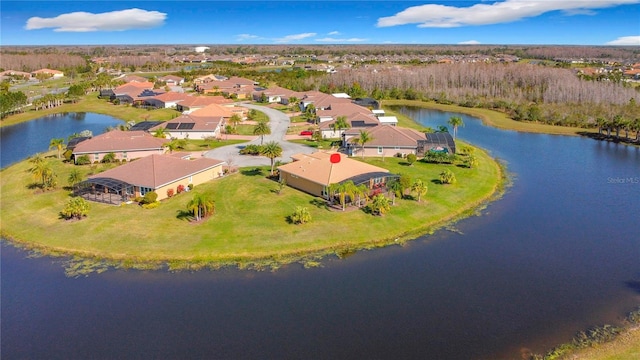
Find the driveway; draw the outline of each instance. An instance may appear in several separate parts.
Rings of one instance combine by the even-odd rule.
[[[282,156],[276,159],[284,162],[288,162],[292,161],[291,156],[298,153],[312,153],[318,150],[311,147],[286,141],[285,136],[290,123],[289,117],[281,112],[268,107],[249,104],[239,104],[249,109],[254,109],[265,113],[270,119],[269,123],[271,130],[271,134],[264,136],[264,143],[272,141],[278,142],[283,150]],[[260,145],[261,141],[259,137],[246,143],[225,146],[208,151],[202,156],[226,161],[229,165],[241,167],[254,166],[270,165],[270,159],[263,156],[240,155],[239,151],[247,145],[252,144]]]

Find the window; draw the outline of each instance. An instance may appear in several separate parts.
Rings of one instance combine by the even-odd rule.
[[[99,160],[99,154],[95,153],[94,155],[94,159],[95,161]]]
[[[152,188],[144,187],[140,187],[140,195],[143,196],[147,193],[150,192],[154,191],[153,190]]]
[[[193,176],[190,176],[189,179],[189,184],[193,183]]]
[[[127,152],[122,152],[122,157],[123,159],[127,159]]]
[[[383,147],[378,147],[377,149],[377,153],[379,154],[383,154]]]

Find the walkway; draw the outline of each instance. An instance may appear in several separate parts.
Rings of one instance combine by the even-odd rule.
[[[276,159],[286,162],[292,161],[291,156],[298,153],[312,153],[317,150],[311,147],[286,141],[285,137],[290,121],[289,117],[280,111],[268,107],[242,103],[240,106],[260,111],[266,114],[270,120],[269,124],[271,129],[271,135],[264,135],[264,143],[275,141],[279,143],[283,150],[282,156]],[[247,145],[252,144],[260,145],[261,141],[259,137],[246,143],[230,145],[214,149],[206,152],[204,156],[209,158],[213,158],[225,161],[230,165],[241,167],[270,165],[270,159],[263,156],[240,155],[239,151]]]

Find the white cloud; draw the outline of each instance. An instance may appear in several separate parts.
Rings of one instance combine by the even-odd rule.
[[[323,38],[316,39],[316,41],[321,42],[342,43],[349,42],[363,42],[368,40],[369,39],[357,38],[345,38],[343,39],[337,38],[336,38],[327,37]]]
[[[259,38],[259,36],[250,34],[239,34],[235,36],[238,41],[254,40]]]
[[[288,35],[281,38],[278,38],[274,40],[277,43],[288,43],[294,41],[301,40],[318,35],[315,33],[301,33],[303,34],[298,34]]]
[[[335,36],[333,35],[338,35],[341,33],[338,31],[333,31],[331,32],[330,32],[326,35]]]
[[[460,45],[475,45],[480,44],[480,42],[476,40],[470,40],[461,42],[457,43]]]
[[[525,18],[538,16],[547,12],[556,11],[562,11],[568,15],[583,14],[588,13],[593,14],[592,9],[604,8],[627,4],[639,4],[640,0],[577,0],[567,1],[545,0],[507,0],[499,2],[479,3],[469,7],[459,7],[444,5],[432,4],[410,7],[392,16],[378,18],[377,27],[386,27],[417,23],[419,27],[449,28],[453,27],[485,25],[512,22]]]
[[[52,28],[57,32],[82,32],[105,31],[121,31],[135,29],[147,29],[161,26],[168,15],[157,11],[150,11],[134,8],[132,9],[100,13],[76,12],[64,14],[51,18],[32,17],[28,19],[25,28],[29,30]]]
[[[617,39],[606,43],[606,45],[615,45],[636,46],[640,46],[640,36],[623,36],[625,37],[620,37]]]

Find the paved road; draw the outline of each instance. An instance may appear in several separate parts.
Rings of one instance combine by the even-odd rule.
[[[289,142],[284,139],[290,122],[289,117],[280,111],[272,109],[268,107],[248,104],[239,104],[244,107],[264,112],[268,116],[270,120],[269,124],[271,129],[271,135],[264,135],[264,142],[277,141],[283,149],[282,157],[275,159],[281,161],[288,162],[292,161],[291,156],[298,153],[314,153],[316,149],[303,145]],[[270,165],[270,160],[263,156],[240,155],[238,151],[249,144],[255,144],[260,145],[261,140],[258,138],[247,143],[238,144],[221,147],[205,152],[204,157],[213,158],[225,161],[230,165],[240,167]]]

